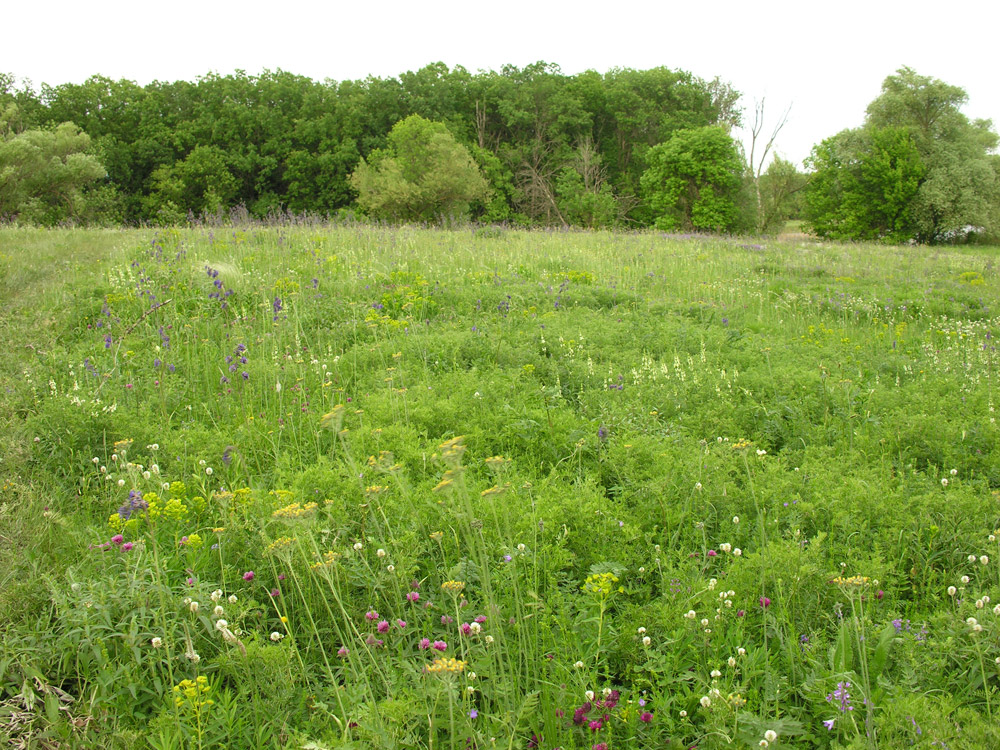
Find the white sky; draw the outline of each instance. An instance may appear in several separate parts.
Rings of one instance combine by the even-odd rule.
[[[644,69],[659,66],[687,70],[705,79],[721,77],[741,91],[751,121],[754,98],[766,98],[769,125],[791,104],[790,120],[776,142],[779,153],[799,163],[819,140],[862,122],[866,105],[878,95],[882,80],[903,65],[963,88],[970,94],[965,114],[1000,121],[1000,88],[996,41],[1000,27],[1000,1],[837,0],[820,3],[800,0],[645,2],[630,0],[559,2],[508,0],[487,3],[427,0],[352,2],[174,0],[170,2],[53,0],[33,3],[7,2],[1,16],[0,70],[40,85],[80,82],[95,74],[147,83],[153,80],[192,80],[209,72],[283,70],[320,80],[394,76],[438,60],[474,71],[543,60],[558,63],[565,73],[625,67]]]

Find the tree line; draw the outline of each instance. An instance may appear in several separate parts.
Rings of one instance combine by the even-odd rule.
[[[563,74],[557,65],[541,63],[474,73],[437,63],[390,78],[321,82],[284,72],[244,73],[146,85],[96,76],[81,84],[43,85],[39,91],[0,73],[0,219],[46,224],[99,222],[172,224],[242,205],[259,218],[275,212],[360,215],[402,221],[437,221],[454,218],[533,225],[654,226],[667,230],[763,233],[802,213],[820,235],[842,238],[941,241],[971,225],[993,231],[998,167],[990,152],[997,140],[988,123],[970,123],[960,112],[965,92],[904,69],[888,79],[863,128],[842,133],[814,147],[807,174],[777,157],[765,171],[732,135],[741,122],[739,95],[729,84],[665,68]],[[926,117],[925,92],[941,111]]]

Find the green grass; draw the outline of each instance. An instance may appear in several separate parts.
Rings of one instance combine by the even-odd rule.
[[[0,735],[26,746],[135,747],[421,747],[755,747],[773,731],[772,747],[986,747],[997,743],[998,634],[1000,446],[994,414],[998,291],[995,249],[748,242],[651,234],[305,226],[147,231],[0,231],[2,446],[0,485]]]

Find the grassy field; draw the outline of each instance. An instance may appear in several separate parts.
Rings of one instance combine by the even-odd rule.
[[[300,226],[139,231],[0,230],[0,387],[0,736],[14,747],[175,748],[659,748],[998,747],[1000,698],[1000,444],[995,416],[1000,297],[995,249],[830,245],[803,240],[769,243],[651,234]]]

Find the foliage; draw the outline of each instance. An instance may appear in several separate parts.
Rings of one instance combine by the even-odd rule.
[[[31,345],[0,349],[0,685],[1,737],[13,745],[186,748],[491,746],[675,748],[901,746],[991,747],[997,744],[1000,617],[1000,437],[995,420],[997,270],[993,250],[961,246],[923,255],[908,247],[686,238],[651,232],[554,232],[495,227],[457,231],[298,222],[294,225],[111,230],[0,229],[0,334]]]
[[[470,202],[486,198],[487,185],[467,149],[455,141],[444,124],[432,122],[417,115],[412,115],[395,125],[390,133],[387,149],[372,152],[367,162],[363,158],[351,178],[352,185],[358,193],[359,206],[376,217],[407,221],[431,221],[462,218],[467,212]]]
[[[742,181],[743,165],[736,143],[723,127],[708,126],[702,128],[678,131],[667,141],[651,149],[646,157],[649,165],[641,180],[644,195],[656,216],[656,227],[667,230],[674,229],[717,231],[731,231],[738,222],[737,197]]]
[[[815,147],[809,161],[815,173],[806,194],[807,216],[820,236],[848,239],[884,239],[893,243],[908,240],[935,243],[965,239],[971,232],[988,234],[997,231],[1000,206],[1000,162],[991,153],[998,140],[989,121],[970,121],[959,109],[968,99],[962,89],[902,68],[884,81],[881,94],[869,106],[864,127],[844,132]]]
[[[86,153],[90,145],[90,137],[71,122],[67,122],[50,129],[16,130],[20,115],[17,105],[10,104],[0,115],[0,219],[16,219],[48,225],[74,219],[84,211],[86,186],[106,176],[104,169],[95,157]]]

